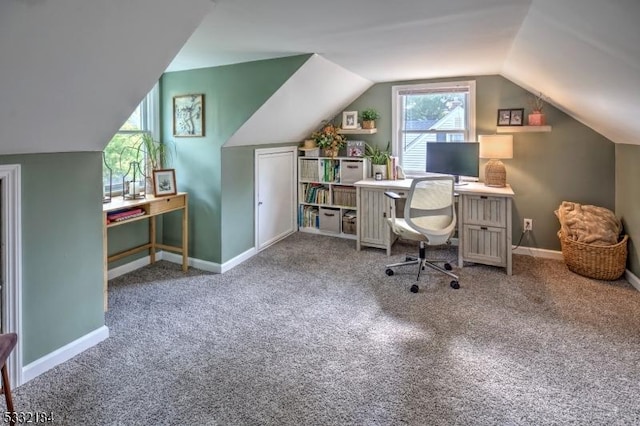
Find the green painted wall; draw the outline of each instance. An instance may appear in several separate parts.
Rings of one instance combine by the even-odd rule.
[[[530,240],[523,241],[522,245],[538,248],[560,250],[560,245],[556,233],[559,228],[559,223],[553,212],[563,200],[592,204],[614,209],[615,171],[615,148],[612,142],[550,105],[545,105],[546,120],[553,128],[551,133],[514,133],[514,159],[504,161],[507,171],[507,180],[516,194],[513,213],[513,239],[516,244],[522,231],[523,217],[533,218],[534,228]],[[477,134],[494,134],[496,130],[497,112],[499,108],[525,108],[528,114],[528,101],[530,93],[501,76],[458,77],[457,79],[476,80],[476,118]],[[375,107],[383,115],[377,122],[378,134],[357,137],[384,148],[391,137],[391,98],[393,85],[444,81],[448,79],[377,83],[344,110],[362,110],[368,107]],[[484,179],[484,159],[480,166],[480,179]]]
[[[103,296],[101,200],[101,153],[77,153],[0,156],[0,164],[21,164],[22,198],[23,291],[23,363],[26,365],[104,325]]]
[[[256,147],[252,146],[232,147],[222,149],[222,224],[221,229],[223,245],[222,260],[224,263],[255,245],[255,222],[254,205],[255,197],[254,186],[255,164],[254,160]]]
[[[253,247],[253,148],[222,149],[223,145],[256,110],[308,59],[309,55],[291,57],[163,74],[160,85],[161,93],[162,140],[175,144],[176,154],[172,165],[176,169],[177,190],[189,192],[189,256],[211,262],[222,263]],[[205,97],[205,136],[200,138],[176,138],[172,136],[172,101],[174,96],[189,93],[203,93]],[[177,244],[181,238],[179,214],[165,217],[163,224],[164,242],[168,244]],[[235,180],[223,176],[223,171],[232,173]]]
[[[640,253],[638,241],[640,241],[640,166],[640,145],[632,145],[616,144],[616,215],[622,219],[625,231],[629,236],[629,251],[627,268],[637,276],[640,276]]]

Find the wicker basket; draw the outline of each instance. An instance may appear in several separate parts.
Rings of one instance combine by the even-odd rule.
[[[558,236],[560,240],[564,260],[569,270],[578,274],[591,278],[603,280],[614,280],[619,278],[625,272],[627,256],[627,247],[628,235],[625,235],[619,243],[608,246],[601,246],[582,243],[568,239],[563,236],[561,231],[558,231]]]

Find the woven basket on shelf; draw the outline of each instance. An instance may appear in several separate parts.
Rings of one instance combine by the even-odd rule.
[[[628,235],[625,235],[619,243],[608,246],[601,246],[588,244],[565,238],[560,230],[557,234],[560,240],[562,251],[565,263],[571,271],[590,278],[605,280],[614,280],[619,278],[625,272],[627,255],[627,249]]]

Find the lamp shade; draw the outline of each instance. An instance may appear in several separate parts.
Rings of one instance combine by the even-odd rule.
[[[480,143],[479,152],[479,157],[487,159],[509,159],[513,158],[513,136],[508,134],[496,134],[494,135],[480,135],[478,139]]]

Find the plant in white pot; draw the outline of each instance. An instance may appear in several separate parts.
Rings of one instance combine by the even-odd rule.
[[[369,159],[372,165],[372,174],[375,178],[378,172],[380,174],[380,179],[387,179],[387,163],[390,157],[389,148],[390,143],[389,142],[384,150],[376,146],[372,146],[368,144],[365,145],[365,152],[364,156]]]

